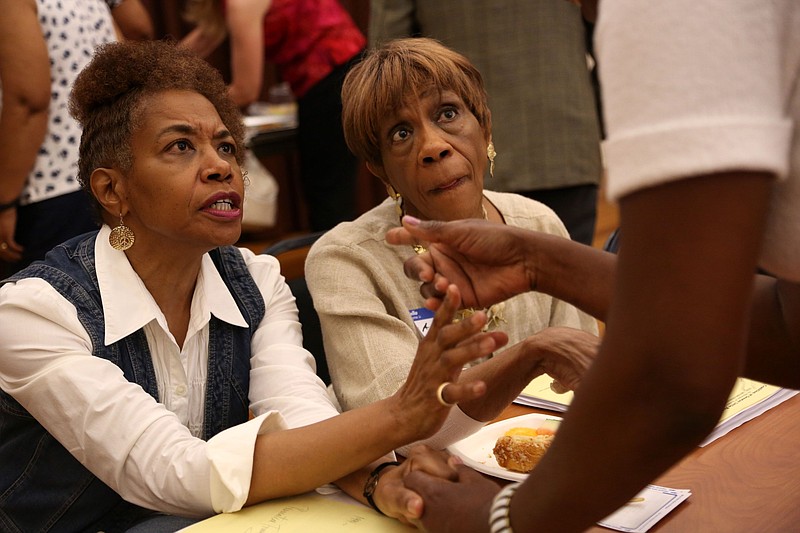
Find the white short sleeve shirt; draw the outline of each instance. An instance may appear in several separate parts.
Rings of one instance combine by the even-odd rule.
[[[733,170],[767,171],[777,175],[761,266],[787,280],[800,281],[800,140],[797,131],[800,118],[800,4],[795,0],[730,0],[641,2],[637,0],[618,0],[602,3],[595,35],[607,133],[603,147],[608,173],[608,194],[613,200],[639,189],[689,177]]]

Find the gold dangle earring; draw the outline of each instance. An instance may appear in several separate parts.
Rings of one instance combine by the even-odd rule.
[[[398,217],[401,219],[404,214],[403,207],[403,200],[401,195],[397,192],[394,189],[390,184],[386,184],[386,189],[388,194],[395,202],[395,206]]]
[[[487,156],[489,160],[490,164],[490,177],[493,178],[493,172],[494,168],[495,158],[497,154],[493,143],[494,142],[490,141],[487,147]]]
[[[395,206],[399,221],[402,227],[402,218],[404,215],[403,204],[403,200],[401,195],[395,191],[391,185],[387,184],[386,188],[389,195],[395,202]],[[420,254],[425,252],[426,248],[420,244],[416,244],[411,246],[414,249],[415,253]]]
[[[109,243],[112,248],[119,251],[124,251],[130,249],[134,243],[135,239],[134,232],[124,224],[122,213],[120,213],[120,224],[112,229],[109,235]]]

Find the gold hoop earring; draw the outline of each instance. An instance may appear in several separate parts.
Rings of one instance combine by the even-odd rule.
[[[132,230],[124,224],[122,215],[120,212],[120,224],[112,229],[109,235],[109,243],[112,248],[119,251],[124,251],[130,249],[134,243],[135,239],[135,236]]]
[[[493,177],[493,173],[495,160],[497,153],[495,149],[494,145],[492,141],[490,141],[487,147],[487,156],[489,160],[490,164],[490,177],[494,178]]]

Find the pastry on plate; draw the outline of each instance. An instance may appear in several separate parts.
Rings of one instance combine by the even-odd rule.
[[[511,428],[498,438],[493,450],[496,461],[502,467],[515,472],[527,473],[531,471],[547,451],[554,437],[559,421],[547,419],[543,425],[537,428],[519,427]]]

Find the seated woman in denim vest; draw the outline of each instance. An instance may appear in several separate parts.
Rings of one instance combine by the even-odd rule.
[[[371,471],[399,446],[434,434],[450,411],[439,392],[446,381],[448,401],[474,400],[486,390],[482,381],[457,382],[464,363],[487,354],[508,341],[502,333],[481,333],[486,316],[451,323],[461,298],[455,288],[437,316],[403,388],[380,403],[339,415],[314,371],[314,358],[304,349],[293,296],[281,277],[276,259],[231,246],[240,236],[243,193],[243,126],[236,106],[229,100],[222,77],[202,60],[165,42],[127,43],[104,46],[77,79],[69,105],[84,128],[80,151],[80,180],[95,202],[103,227],[55,247],[45,259],[3,282],[0,293],[0,528],[6,531],[77,531],[174,530],[194,520],[276,497],[302,493],[332,481],[359,500]],[[437,454],[422,453],[400,467],[385,470],[368,502],[404,521],[421,515],[422,500],[402,487],[400,476],[412,466],[447,477],[456,471]]]

